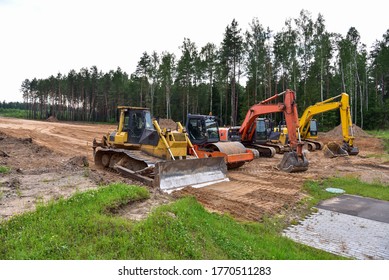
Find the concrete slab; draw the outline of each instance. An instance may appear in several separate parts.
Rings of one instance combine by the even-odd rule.
[[[337,197],[320,202],[317,206],[317,208],[329,210],[349,215],[355,216],[385,223],[389,223],[389,202],[375,199],[368,198],[352,195],[342,195]]]

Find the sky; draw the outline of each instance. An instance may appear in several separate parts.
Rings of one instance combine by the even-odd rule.
[[[382,36],[389,27],[387,16],[389,5],[382,0],[357,1],[339,0],[314,1],[310,0],[269,0],[265,1],[254,0],[132,0],[0,0],[0,102],[23,101],[20,89],[24,79],[47,78],[58,73],[66,74],[73,69],[78,72],[81,68],[95,66],[104,72],[120,68],[129,74],[133,73],[140,58],[145,51],[150,54],[155,50],[159,55],[164,51],[172,52],[179,56],[184,38],[189,38],[199,49],[209,42],[220,45],[226,28],[235,18],[243,32],[249,29],[249,23],[256,17],[264,27],[269,27],[274,33],[282,30],[286,19],[299,17],[300,10],[304,9],[310,12],[314,21],[320,12],[324,17],[327,30],[345,35],[351,26],[355,27],[361,35],[361,40],[369,49],[376,40],[382,40]]]

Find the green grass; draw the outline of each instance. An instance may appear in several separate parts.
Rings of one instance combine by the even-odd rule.
[[[342,178],[331,178],[320,182],[310,181],[306,182],[304,185],[305,190],[310,194],[309,202],[310,206],[316,205],[319,201],[331,198],[338,195],[338,194],[329,193],[324,189],[329,188],[339,188],[345,190],[345,193],[355,195],[389,201],[389,185],[384,185],[377,183],[365,183],[356,178],[340,177]]]
[[[115,184],[92,191],[79,193],[68,199],[39,206],[36,211],[20,215],[0,224],[0,259],[339,259],[340,257],[296,243],[286,238],[282,237],[280,233],[285,225],[282,219],[269,218],[260,223],[239,223],[228,216],[209,213],[192,197],[184,198],[158,208],[143,221],[135,222],[113,215],[110,210],[132,201],[145,199],[150,195],[145,188],[120,184]]]
[[[10,168],[7,166],[0,165],[0,174],[10,173],[8,172],[10,172]]]

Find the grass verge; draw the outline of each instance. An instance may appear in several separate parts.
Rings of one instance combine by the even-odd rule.
[[[147,198],[149,194],[146,189],[122,184],[115,184],[95,190],[76,194],[72,198],[42,205],[35,211],[18,216],[0,224],[0,259],[193,259],[339,259],[340,257],[296,243],[279,235],[284,225],[282,220],[272,218],[266,219],[261,223],[240,223],[227,216],[207,212],[194,198],[189,197],[178,200],[168,205],[159,206],[146,220],[138,222],[130,221],[114,215],[108,210],[133,201]]]
[[[355,195],[389,201],[389,185],[384,185],[377,183],[369,183],[361,182],[358,178],[339,177],[341,178],[335,177],[322,181],[318,182],[314,181],[309,181],[304,184],[304,188],[310,195],[308,200],[310,206],[314,206],[320,201],[334,197],[340,195],[327,192],[325,188],[339,188],[345,190],[346,194],[350,194]]]

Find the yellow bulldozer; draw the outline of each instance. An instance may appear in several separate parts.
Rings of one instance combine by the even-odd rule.
[[[226,180],[227,167],[223,157],[205,158],[198,158],[195,152],[195,156],[188,155],[188,149],[195,150],[185,131],[174,131],[165,128],[161,129],[156,119],[152,120],[150,112],[148,108],[125,106],[119,106],[118,111],[120,114],[118,126],[117,130],[103,136],[100,143],[94,139],[93,144],[94,162],[97,167],[113,169],[124,175],[140,181],[149,186],[158,187],[164,191],[169,191],[188,186],[192,186],[197,187]]]

